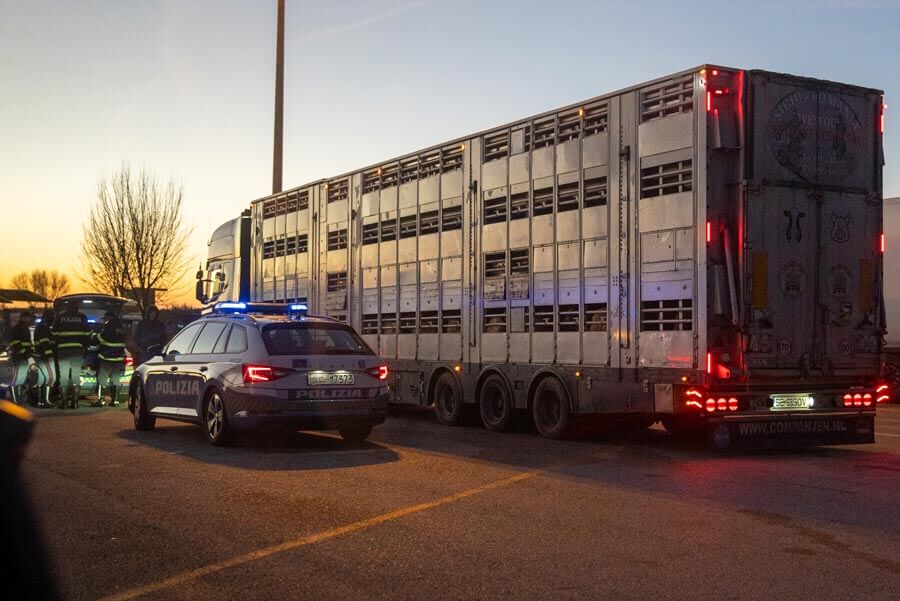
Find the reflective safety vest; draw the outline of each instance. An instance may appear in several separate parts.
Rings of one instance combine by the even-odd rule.
[[[125,356],[125,335],[122,323],[118,318],[112,318],[107,322],[102,330],[97,336],[97,340],[99,344],[99,358],[104,361],[123,361]]]
[[[53,333],[56,339],[58,350],[83,350],[90,332],[86,316],[79,312],[70,312],[66,311],[56,317],[53,327]]]
[[[27,358],[31,353],[33,348],[33,344],[29,327],[22,323],[19,323],[13,327],[10,334],[9,349],[11,356],[14,361],[20,361]]]
[[[38,354],[44,357],[52,357],[55,351],[54,346],[54,339],[51,326],[42,322],[36,327],[34,336]]]

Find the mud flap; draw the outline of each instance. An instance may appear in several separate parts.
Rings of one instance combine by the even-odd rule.
[[[834,416],[824,415],[792,415],[720,419],[711,418],[708,423],[708,440],[714,448],[723,450],[759,448],[777,448],[809,446],[874,443],[874,413],[868,414],[859,414]]]

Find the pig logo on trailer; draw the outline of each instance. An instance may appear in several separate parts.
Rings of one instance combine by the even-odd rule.
[[[848,241],[850,237],[849,232],[849,226],[851,219],[850,215],[839,215],[832,212],[831,217],[832,226],[831,235],[832,240],[838,243],[844,243]]]
[[[784,97],[775,106],[770,115],[767,126],[770,148],[780,164],[805,181],[829,184],[837,184],[851,175],[856,169],[863,144],[862,126],[853,108],[837,95],[825,91],[799,90]]]

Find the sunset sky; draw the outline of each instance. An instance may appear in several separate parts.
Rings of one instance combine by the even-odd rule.
[[[507,121],[707,62],[746,68],[762,68],[885,89],[887,105],[885,196],[900,196],[900,2],[875,0],[663,2],[425,0],[287,1],[284,185],[286,189]],[[210,231],[270,191],[274,58],[275,0],[91,1],[0,0],[0,199],[3,233],[0,243],[0,284],[6,285],[16,272],[43,266],[77,274],[83,218],[94,197],[97,179],[126,162],[184,182],[186,219],[193,228],[191,248],[200,264]]]

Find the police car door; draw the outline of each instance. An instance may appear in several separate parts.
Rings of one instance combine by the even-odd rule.
[[[144,384],[145,393],[151,414],[174,417],[184,415],[181,411],[183,399],[179,390],[185,389],[189,377],[181,377],[189,373],[190,361],[190,351],[203,325],[199,322],[188,326],[173,338],[163,351],[163,356],[148,362],[148,369]]]
[[[179,412],[186,417],[194,418],[200,415],[202,395],[206,389],[206,381],[213,374],[217,373],[216,364],[222,359],[218,356],[224,348],[228,324],[216,321],[206,323],[195,341],[189,354],[181,357],[182,361],[179,365],[179,373],[184,383],[179,392]]]

